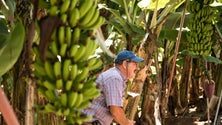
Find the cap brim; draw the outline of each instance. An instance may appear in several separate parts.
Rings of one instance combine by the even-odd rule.
[[[131,60],[135,62],[140,62],[144,61],[144,59],[136,56],[137,57],[133,57]]]

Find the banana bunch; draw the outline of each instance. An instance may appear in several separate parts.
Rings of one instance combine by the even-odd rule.
[[[96,4],[91,0],[82,0],[80,4],[79,11],[80,9],[80,19],[79,24],[80,28],[84,29],[88,29],[90,30],[95,28],[99,26],[105,22],[105,18],[104,18],[98,15],[100,15],[99,9],[96,8]]]
[[[34,74],[37,80],[38,90],[39,93],[49,101],[45,104],[41,110],[42,112],[47,113],[53,113],[60,117],[62,121],[59,123],[76,124],[82,124],[82,122],[91,118],[83,115],[80,111],[90,105],[92,99],[100,95],[100,91],[96,89],[95,80],[95,76],[92,72],[101,67],[103,63],[100,58],[95,57],[95,53],[97,48],[99,47],[96,40],[94,39],[95,37],[94,29],[100,26],[105,22],[105,18],[100,16],[99,11],[95,0],[49,0],[50,6],[48,10],[48,16],[58,16],[63,23],[54,30],[49,43],[46,53],[46,58],[44,61],[39,55],[39,51],[37,46],[32,49],[36,56],[35,61],[33,64],[34,70]]]
[[[215,0],[203,0],[203,4],[206,5],[212,4],[214,1]]]
[[[70,27],[78,27],[82,29],[86,29],[91,30],[96,28],[100,26],[105,22],[105,18],[100,16],[100,13],[98,7],[97,9],[97,5],[94,0],[66,0],[60,1],[54,0],[50,0],[51,7],[49,9],[49,15],[54,16],[58,16],[62,17],[60,18],[64,24],[67,24],[67,22]],[[62,6],[57,6],[60,5]],[[54,2],[51,2],[52,1]]]
[[[210,0],[206,0],[202,1],[195,0],[191,1],[190,1],[187,7],[187,11],[191,13],[192,15],[192,17],[188,25],[188,27],[190,30],[187,34],[186,36],[189,43],[188,45],[188,49],[192,54],[196,55],[200,55],[207,56],[211,54],[211,50],[212,44],[211,40],[213,35],[214,29],[213,31],[213,26],[215,19],[215,13],[214,8],[209,5],[210,4],[214,1]]]

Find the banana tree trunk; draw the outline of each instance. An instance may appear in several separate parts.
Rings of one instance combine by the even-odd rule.
[[[185,62],[184,62],[182,74],[181,79],[179,91],[180,91],[180,103],[182,107],[177,107],[179,108],[186,107],[188,104],[188,92],[189,84],[189,80],[191,77],[191,72],[192,58],[190,56],[186,56],[185,58]]]
[[[201,84],[200,85],[201,80],[200,78],[201,74],[200,69],[201,65],[200,67],[200,60],[198,59],[193,59],[192,75],[191,82],[192,80],[191,85],[191,87],[189,93],[190,91],[190,103],[194,103],[198,101],[200,93],[199,92],[199,87]]]
[[[215,92],[215,96],[216,94],[219,98],[220,94],[220,93],[222,89],[222,83],[221,85],[222,81],[222,65],[220,64],[218,64],[216,65],[212,68],[217,70],[212,71],[213,77],[214,79],[215,77],[215,81],[216,85],[215,88],[216,88]],[[220,55],[220,60],[222,60],[222,52]]]
[[[147,66],[146,66],[141,70],[140,70],[137,77],[134,81],[131,89],[130,90],[131,92],[138,93],[140,95],[142,92],[143,87],[144,83],[145,80],[147,76],[146,72],[147,70]],[[137,97],[131,98],[128,100],[128,104],[126,108],[126,114],[128,118],[132,120],[132,118],[133,120],[137,111],[137,107],[139,103],[140,99],[140,96],[135,96]],[[147,65],[150,66],[151,62]]]
[[[148,30],[149,34],[147,38],[141,44],[138,53],[139,56],[144,58],[145,67],[148,68],[151,66],[152,60],[152,56],[154,52],[157,52],[157,44],[156,42],[159,35],[162,24],[159,25],[155,28],[157,29],[153,29],[153,33],[151,30]],[[157,93],[157,96],[149,95],[149,93],[143,93],[144,96],[147,95],[150,97],[154,97],[152,99],[148,98],[147,100],[142,100],[145,101],[144,104],[147,103],[151,105],[146,105],[144,108],[147,110],[142,109],[142,113],[141,119],[140,117],[140,122],[142,121],[146,121],[150,120],[150,125],[155,124],[154,110],[155,108],[154,106],[155,102],[160,102],[155,100],[159,98],[158,97],[159,95]],[[146,79],[147,75],[144,71],[144,69],[143,68],[136,77],[131,89],[131,91],[141,94],[144,87],[144,82]],[[133,119],[135,118],[135,114],[136,114],[138,110],[137,108],[139,104],[140,100],[140,96],[138,96],[130,100],[128,100],[128,104],[126,109],[126,113],[128,117],[128,118]],[[148,89],[152,91],[154,89],[150,86]],[[159,85],[161,84],[157,79],[157,85]],[[159,94],[159,91],[157,91],[162,89],[160,88],[159,88],[156,90]],[[157,111],[157,114],[159,114],[159,111]],[[148,116],[146,117],[142,117],[142,116]],[[160,76],[158,73],[158,77]],[[149,122],[144,123],[146,124]],[[139,123],[142,124],[144,124],[143,123]],[[142,74],[140,74],[141,73],[142,71]]]

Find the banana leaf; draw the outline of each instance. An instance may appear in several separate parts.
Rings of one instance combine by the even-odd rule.
[[[0,39],[1,37],[0,42],[0,56],[6,44],[6,39],[8,36],[8,28],[7,28],[5,20],[1,19],[0,20]]]
[[[22,22],[18,22],[15,27],[9,34],[6,41],[6,45],[5,45],[4,49],[0,55],[0,60],[1,64],[0,65],[0,76],[1,76],[11,69],[16,62],[19,57],[21,52],[23,48],[23,45],[25,37],[25,30],[23,25]]]

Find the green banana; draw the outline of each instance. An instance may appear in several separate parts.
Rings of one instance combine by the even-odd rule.
[[[84,85],[82,91],[82,92],[84,96],[85,97],[86,97],[90,95],[96,91],[98,91],[96,88],[95,84],[92,80],[91,82],[89,82],[85,84]]]
[[[83,123],[83,117],[81,116],[76,116],[74,120],[75,123],[79,125],[82,125]]]
[[[56,111],[56,115],[61,116],[63,116],[63,113],[62,108],[60,108]]]
[[[69,124],[74,124],[75,123],[74,118],[76,116],[72,116],[70,115],[66,117],[66,122]],[[72,114],[73,114],[73,113],[72,112]]]
[[[81,0],[80,6],[79,9],[80,15],[80,19],[85,16],[85,15],[89,10],[90,12],[90,10],[92,7],[94,3],[93,2],[95,1],[91,0]]]
[[[56,78],[59,79],[62,77],[62,70],[61,72],[62,68],[61,63],[62,62],[58,61],[54,63],[53,67],[54,73]]]
[[[65,31],[66,38],[66,42],[68,46],[69,47],[70,47],[72,38],[72,31],[71,27],[67,26],[65,29],[66,33]]]
[[[92,90],[89,89],[95,89],[96,87],[96,82],[95,84],[94,80],[90,79],[92,80],[88,80],[88,81],[84,83],[84,85],[82,89],[83,95],[88,95],[85,93],[90,93],[88,92]]]
[[[71,80],[74,80],[76,77],[78,73],[78,68],[77,64],[75,64],[71,66],[70,77]]]
[[[89,58],[87,62],[87,67],[91,67],[92,66],[96,63],[97,59],[96,57],[92,57],[94,58]]]
[[[80,36],[80,32],[81,32],[80,28],[76,27],[75,27],[72,34],[72,44],[77,44],[79,42]]]
[[[70,110],[71,109],[68,108],[64,109],[63,114],[64,116],[68,116],[70,114]]]
[[[70,59],[66,59],[63,63],[63,70],[62,75],[63,73],[63,78],[66,82],[68,80],[70,73],[71,60]]]
[[[55,78],[55,74],[54,73],[52,64],[48,61],[45,61],[44,64],[44,68],[48,77],[52,80],[56,79]]]
[[[96,6],[95,5],[90,9],[91,10],[87,12],[84,17],[80,19],[79,24],[80,27],[83,26],[87,25],[94,17],[93,17],[96,10]]]
[[[77,94],[79,93],[75,92],[70,92],[68,95],[68,105],[70,108],[73,107],[77,100]]]
[[[58,51],[59,51],[57,46],[57,42],[55,41],[51,41],[50,45],[51,49],[51,51],[55,57],[56,56],[58,55]]]
[[[68,15],[65,13],[63,13],[60,18],[63,24],[65,24],[67,21]]]
[[[90,68],[86,67],[85,68],[81,70],[81,71],[76,77],[75,82],[78,83],[82,81],[88,77],[89,69]]]
[[[49,0],[51,6],[52,5],[53,6],[57,4],[57,0]]]
[[[33,66],[34,66],[34,70],[38,73],[36,74],[40,74],[42,76],[46,76],[47,75],[45,70],[44,65],[39,65],[38,63],[34,63]]]
[[[67,12],[71,2],[71,0],[63,0],[63,3],[61,4],[60,11],[62,14]]]
[[[55,85],[47,80],[46,79],[43,83],[44,87],[45,87],[49,90],[53,90],[57,87]]]
[[[62,45],[61,43],[60,52],[61,53],[59,53],[61,57],[65,57],[66,55],[67,50],[68,46],[68,44],[67,43],[63,43]]]
[[[84,122],[91,121],[93,117],[94,116],[84,116],[86,117],[82,117],[82,121]]]
[[[91,26],[97,22],[99,17],[100,17],[100,13],[98,9],[96,9],[94,13],[93,17],[88,24],[84,26],[83,25],[79,28],[83,29],[86,29]]]
[[[60,26],[58,29],[58,40],[61,46],[65,41],[65,26]]]
[[[71,0],[70,6],[69,9],[72,10],[75,8],[79,1],[80,0]]]
[[[87,59],[91,56],[95,54],[96,48],[97,50],[98,45],[96,41],[91,39],[89,36],[87,39],[86,37],[86,45],[85,45],[87,49],[86,50],[85,54],[83,58],[84,59],[82,60]]]
[[[50,101],[53,102],[57,101],[59,98],[57,94],[56,95],[56,90],[46,90],[45,93],[46,98]]]
[[[91,38],[91,42],[93,43],[91,47],[92,51],[90,55],[96,54],[95,53],[96,49],[99,47],[98,42],[96,40],[92,40]]]
[[[81,58],[82,62],[84,60],[86,60],[92,55],[90,54],[94,52],[94,50],[92,48],[93,44],[90,37],[87,37],[85,41],[86,42],[85,45],[86,43],[85,47],[86,49],[83,56]]]
[[[44,65],[44,63],[40,55],[39,50],[37,46],[34,46],[32,50],[33,54],[34,52],[35,58],[35,63],[38,63],[40,65]]]
[[[72,45],[69,52],[71,53],[69,53],[70,57],[74,57],[76,54],[78,50],[79,46],[80,45],[75,44],[73,45]]]
[[[47,50],[46,53],[46,58],[49,59],[56,60],[57,58],[58,57],[51,52],[53,51]]]
[[[91,87],[93,88],[89,88],[88,90],[83,91],[84,100],[83,98],[84,102],[85,100],[89,100],[93,99],[97,97],[101,94],[99,90],[98,91],[95,87]]]
[[[68,98],[66,93],[62,93],[60,96],[60,100],[62,105],[66,107],[67,106]]]
[[[77,98],[76,102],[73,107],[77,108],[78,107],[80,106],[83,100],[83,94],[81,93],[77,93]]]
[[[81,103],[82,104],[77,107],[79,109],[84,109],[88,107],[91,103],[89,100],[85,100],[87,101],[84,101]]]
[[[91,71],[94,70],[102,66],[103,62],[101,61],[103,60],[97,59],[95,64],[87,68]]]
[[[61,89],[63,88],[63,79],[59,78],[61,79],[57,79],[56,82],[56,89],[60,90]]]
[[[205,56],[209,56],[211,54],[211,50],[209,49],[206,50],[205,49],[203,55]]]
[[[73,59],[74,59],[74,62],[78,62],[83,56],[86,50],[86,47],[82,45],[80,45],[77,52],[76,53],[76,54]]]
[[[44,110],[47,112],[52,113],[56,112],[57,108],[51,104],[49,103],[48,103],[44,106]]]
[[[76,85],[78,86],[75,86],[75,89],[78,90],[82,90],[83,89],[84,83],[80,82]]]
[[[103,23],[104,25],[105,19],[105,18],[100,16],[96,22],[88,27],[86,28],[90,30],[100,27]]]
[[[71,80],[67,80],[65,85],[65,89],[66,91],[70,91],[72,87],[73,83],[73,81]]]
[[[57,5],[54,5],[49,8],[49,12],[48,12],[50,16],[57,16],[59,13],[59,9]]]
[[[80,14],[79,9],[75,8],[71,11],[70,15],[71,13],[69,20],[69,24],[71,27],[75,27],[77,24],[80,18]]]

